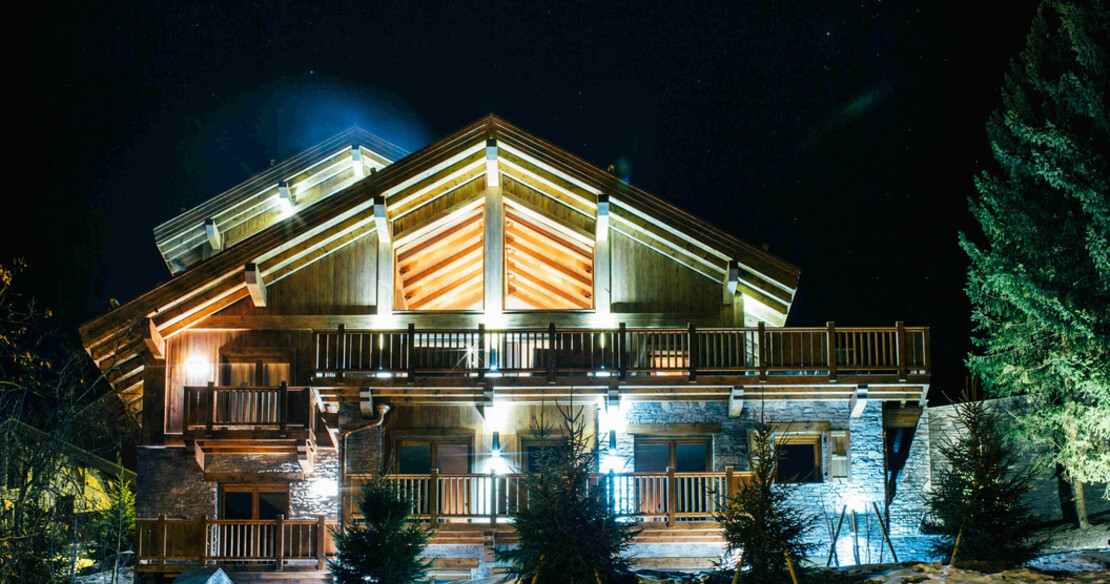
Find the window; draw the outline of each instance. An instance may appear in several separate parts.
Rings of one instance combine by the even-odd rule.
[[[468,474],[470,467],[470,441],[466,439],[448,439],[446,440],[401,440],[397,442],[396,450],[398,474],[430,474],[432,468],[436,468],[439,474]]]
[[[794,441],[790,438],[785,438],[777,447],[779,456],[777,477],[779,481],[791,483],[816,483],[821,482],[821,470],[819,462],[820,443],[816,440]]]
[[[278,515],[289,516],[289,490],[288,485],[277,485],[273,484],[265,485],[258,485],[223,485],[221,489],[221,499],[220,518],[225,519],[252,520],[265,520],[276,519]]]
[[[711,466],[711,455],[710,440],[706,438],[690,438],[674,439],[636,436],[634,447],[634,467],[636,472],[666,472],[668,467],[673,467],[676,472],[707,472]]]
[[[542,456],[554,454],[558,449],[562,447],[565,441],[560,439],[548,440],[522,439],[523,467],[525,471],[535,470],[537,464]]]
[[[288,352],[280,351],[254,352],[229,352],[221,352],[221,385],[233,387],[274,387],[282,383],[291,384],[291,356]]]

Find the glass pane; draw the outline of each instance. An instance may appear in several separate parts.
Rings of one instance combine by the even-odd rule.
[[[635,472],[665,472],[670,463],[670,444],[664,443],[648,444],[637,442],[635,445],[635,455],[634,464]]]
[[[224,492],[224,519],[253,519],[253,492]]]
[[[240,386],[254,386],[255,363],[233,363],[227,364],[228,380],[228,385],[233,387]]]
[[[258,519],[276,519],[278,515],[288,516],[288,492],[259,492],[259,515]]]
[[[676,444],[676,472],[707,472],[707,446],[704,442],[700,444]]]
[[[799,483],[820,482],[820,478],[817,473],[816,462],[816,444],[782,444],[780,448],[780,454],[778,476],[784,482],[795,482]]]
[[[401,445],[399,449],[399,474],[429,474],[431,466],[431,446],[427,444],[420,445]]]
[[[287,363],[263,363],[263,373],[264,377],[262,385],[267,386],[277,386],[284,382],[290,385],[290,365]]]
[[[469,446],[465,444],[447,444],[441,443],[437,445],[437,458],[436,463],[441,474],[466,474],[469,470]]]

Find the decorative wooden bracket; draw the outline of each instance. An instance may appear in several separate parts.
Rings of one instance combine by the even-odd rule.
[[[210,247],[213,252],[218,252],[223,250],[223,237],[216,224],[214,219],[209,218],[205,220],[204,224],[207,240]]]
[[[266,287],[257,264],[252,263],[248,263],[245,267],[244,275],[246,286],[255,307],[265,307],[267,302],[267,296]]]
[[[143,335],[143,339],[152,356],[156,359],[164,359],[165,355],[165,341],[154,323],[152,319],[147,319],[147,327]]]
[[[728,414],[730,418],[738,418],[742,413],[744,405],[744,388],[733,388],[730,392],[728,406]]]
[[[867,386],[859,386],[850,399],[850,418],[859,418],[863,412],[867,405],[868,397],[868,391]]]
[[[496,140],[491,138],[486,141],[486,175],[488,188],[497,188],[499,184],[498,149]]]
[[[359,401],[360,411],[363,416],[367,418],[372,418],[376,415],[374,411],[373,395],[371,389],[367,387],[359,388]]]

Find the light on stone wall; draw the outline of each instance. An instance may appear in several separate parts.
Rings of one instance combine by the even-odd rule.
[[[313,481],[310,490],[313,497],[319,498],[338,497],[338,484],[335,479],[327,478],[322,478]]]
[[[510,405],[502,402],[496,402],[491,406],[487,407],[485,411],[485,427],[487,431],[494,433],[504,432],[507,425]]]
[[[602,399],[598,403],[599,412],[598,410],[599,430],[603,433],[607,433],[611,431],[624,432],[627,428],[627,424],[626,409],[615,405],[607,405],[606,400]]]

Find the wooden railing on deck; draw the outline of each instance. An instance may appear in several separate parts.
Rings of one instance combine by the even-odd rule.
[[[289,387],[284,383],[276,387],[227,387],[210,384],[205,387],[185,387],[184,421],[187,429],[218,429],[239,428],[284,430],[290,427],[307,428],[314,431],[317,407],[312,391],[304,387]]]
[[[175,565],[210,565],[223,563],[272,564],[277,571],[291,565],[306,565],[324,569],[324,561],[337,553],[331,533],[337,522],[327,520],[322,515],[315,519],[235,520],[211,519],[168,519],[161,515],[156,519],[136,519],[137,560],[140,567]]]
[[[791,374],[824,375],[834,381],[839,373],[864,374],[896,374],[902,380],[909,374],[930,374],[929,327],[905,327],[899,322],[893,327],[846,328],[830,323],[824,328],[744,328],[628,329],[622,325],[615,329],[557,329],[553,323],[546,329],[488,330],[481,326],[475,329],[419,330],[410,325],[407,330],[348,331],[343,328],[315,332],[315,369],[318,376],[429,375],[468,375],[509,374],[558,376],[563,375],[635,375],[684,374],[695,380],[698,373],[753,375],[761,376]]]
[[[674,522],[678,519],[710,519],[724,507],[726,497],[734,496],[737,488],[751,475],[728,468],[723,472],[679,473],[671,469],[664,473],[597,473],[590,476],[588,489],[603,489],[610,506],[618,515],[636,517],[643,520]],[[463,518],[494,523],[505,520],[515,511],[528,504],[523,474],[487,475],[479,474],[443,475],[433,470],[429,475],[390,475],[389,479],[413,502],[414,516],[434,522],[441,518]],[[357,496],[359,484],[367,479],[367,475],[348,475],[351,486],[348,496]]]

